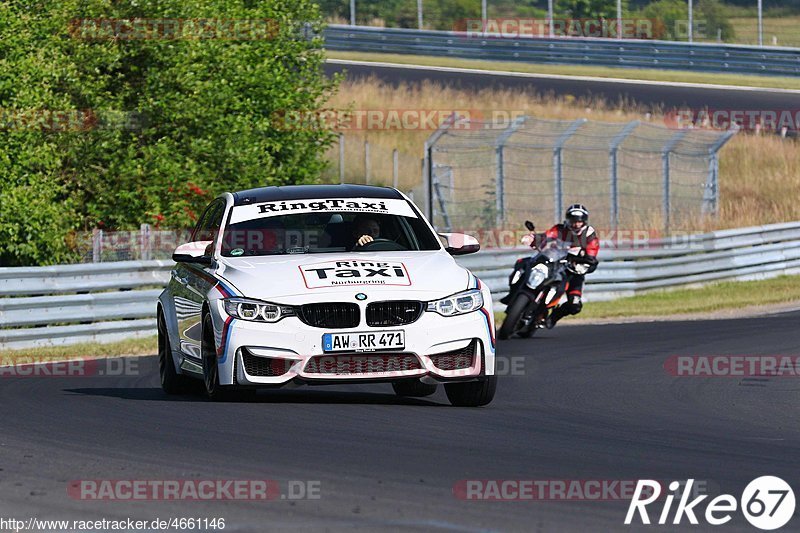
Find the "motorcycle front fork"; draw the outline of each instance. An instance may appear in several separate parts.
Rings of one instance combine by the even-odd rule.
[[[525,329],[532,327],[539,328],[545,328],[545,320],[549,311],[546,307],[544,310],[537,313],[535,309],[527,311],[521,320]]]

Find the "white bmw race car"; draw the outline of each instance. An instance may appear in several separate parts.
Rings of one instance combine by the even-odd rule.
[[[389,382],[400,396],[428,396],[442,383],[453,406],[480,406],[490,403],[496,389],[494,320],[489,289],[450,256],[478,251],[478,242],[472,237],[454,233],[438,235],[408,197],[395,189],[351,184],[268,187],[224,194],[212,201],[199,220],[189,243],[179,246],[172,257],[177,262],[168,285],[159,298],[157,311],[161,384],[166,393],[183,392],[189,378],[202,378],[209,398],[220,399],[262,387],[277,387],[291,384]]]

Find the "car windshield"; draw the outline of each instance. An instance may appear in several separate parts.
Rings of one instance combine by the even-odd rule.
[[[437,250],[441,248],[439,240],[409,206],[405,215],[368,212],[334,211],[280,214],[242,220],[243,215],[237,215],[235,206],[231,224],[227,225],[222,238],[222,255],[228,257],[317,253],[358,252],[413,251]]]

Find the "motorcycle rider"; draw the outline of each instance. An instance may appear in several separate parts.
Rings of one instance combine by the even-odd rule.
[[[548,240],[557,239],[570,244],[574,248],[579,248],[571,255],[577,258],[579,262],[589,266],[585,273],[579,273],[573,268],[568,269],[567,285],[567,300],[554,309],[549,315],[544,323],[549,330],[555,326],[556,322],[565,316],[578,314],[582,308],[582,291],[585,275],[594,271],[597,267],[598,261],[596,257],[599,251],[599,239],[594,228],[588,224],[589,212],[583,204],[572,204],[566,211],[564,222],[553,226],[545,232],[540,234],[533,233],[523,236],[522,243],[537,249]],[[510,293],[499,301],[505,304],[510,304]],[[519,261],[530,261],[530,257]],[[521,279],[517,283],[525,282]],[[520,265],[523,269],[526,265]]]

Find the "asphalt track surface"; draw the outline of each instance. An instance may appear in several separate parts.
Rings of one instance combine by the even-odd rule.
[[[4,409],[0,439],[0,518],[101,519],[191,517],[225,517],[227,531],[624,531],[645,529],[622,525],[628,503],[617,501],[467,501],[454,497],[453,485],[466,479],[617,480],[694,478],[738,498],[747,482],[762,475],[776,475],[800,489],[800,380],[796,378],[691,378],[670,376],[662,366],[669,355],[800,355],[797,332],[798,312],[751,319],[559,327],[530,339],[499,342],[498,352],[506,369],[513,360],[516,374],[502,376],[495,401],[486,408],[451,408],[441,390],[427,399],[397,399],[387,384],[345,385],[261,392],[254,402],[213,404],[197,393],[170,398],[160,391],[155,357],[140,358],[127,377],[0,377],[0,400]],[[319,499],[296,501],[84,501],[67,497],[68,483],[82,479],[273,479],[286,495],[289,480],[319,481]],[[726,526],[651,526],[648,531],[755,531],[738,512]],[[798,530],[798,513],[789,525]]]
[[[763,110],[779,111],[783,110],[796,111],[800,108],[800,93],[791,91],[683,86],[665,82],[638,83],[633,81],[590,79],[576,79],[567,77],[529,76],[522,74],[497,74],[430,68],[415,68],[408,66],[385,66],[369,64],[346,64],[327,62],[324,68],[327,75],[346,70],[348,80],[373,76],[385,82],[393,84],[405,83],[416,84],[426,81],[434,81],[446,86],[468,89],[482,89],[501,88],[520,89],[540,94],[569,95],[581,98],[599,98],[611,103],[629,106],[637,105],[643,109],[664,110],[683,107],[732,111]]]

